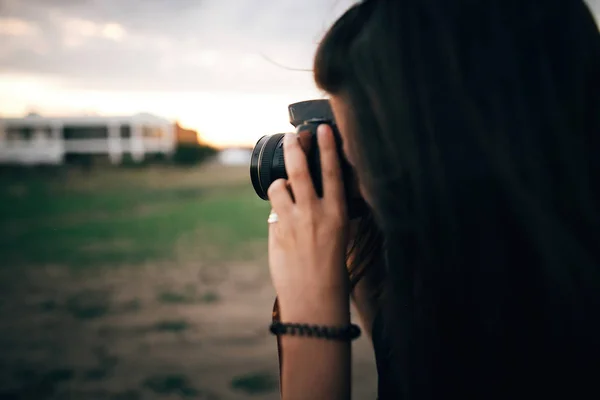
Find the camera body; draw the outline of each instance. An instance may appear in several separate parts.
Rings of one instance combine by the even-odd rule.
[[[310,132],[310,144],[307,156],[308,166],[315,190],[318,196],[322,196],[322,175],[320,159],[320,152],[318,146],[316,133],[319,125],[326,124],[332,128],[335,137],[343,179],[349,218],[354,218],[362,215],[366,207],[362,198],[358,197],[355,183],[355,179],[352,168],[343,155],[341,138],[328,100],[309,100],[288,105],[290,122],[296,129],[296,133],[305,132]],[[256,144],[252,152],[250,168],[250,173],[252,184],[258,196],[264,200],[268,200],[267,191],[272,182],[278,179],[287,179],[287,173],[285,169],[285,158],[283,146],[283,138],[285,134],[280,134],[262,136]]]

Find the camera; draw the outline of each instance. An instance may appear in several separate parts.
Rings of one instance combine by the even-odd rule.
[[[319,151],[316,134],[319,125],[326,124],[331,127],[335,137],[343,179],[348,215],[351,219],[361,216],[366,208],[364,201],[358,194],[354,174],[350,165],[343,155],[342,146],[342,140],[337,127],[329,101],[324,100],[308,100],[288,105],[289,121],[296,129],[296,133],[310,132],[310,146],[306,155],[310,173],[316,193],[320,198],[322,194],[322,176]],[[283,146],[284,133],[270,135],[265,135],[258,140],[252,152],[250,166],[250,176],[253,187],[258,196],[264,200],[268,200],[267,192],[269,187],[275,180],[288,177],[285,168],[285,158]]]

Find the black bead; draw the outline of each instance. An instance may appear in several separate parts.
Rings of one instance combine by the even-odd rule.
[[[293,335],[313,337],[322,338],[332,340],[351,341],[359,337],[361,333],[360,328],[356,325],[352,324],[345,327],[331,327],[303,324],[287,324],[279,322],[273,322],[270,327],[270,331],[275,335],[283,335],[288,334]]]

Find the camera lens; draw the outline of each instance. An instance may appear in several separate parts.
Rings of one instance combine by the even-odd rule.
[[[264,200],[268,200],[267,191],[272,182],[281,178],[287,179],[287,175],[285,169],[283,149],[283,141],[284,133],[264,136],[258,140],[252,152],[250,167],[250,176],[253,187],[258,196]]]
[[[320,161],[320,153],[316,141],[316,131],[318,126],[323,123],[329,124],[334,131],[340,156],[340,164],[343,178],[349,218],[354,218],[364,214],[366,210],[366,205],[363,199],[355,195],[354,175],[351,167],[343,156],[341,140],[337,127],[328,120],[318,119],[312,119],[297,126],[297,132],[310,132],[311,144],[306,155],[308,167],[317,196],[322,196],[322,181]],[[268,200],[267,192],[270,186],[276,179],[288,179],[285,167],[283,143],[284,134],[266,135],[259,139],[252,152],[250,166],[250,176],[254,190],[261,199]]]

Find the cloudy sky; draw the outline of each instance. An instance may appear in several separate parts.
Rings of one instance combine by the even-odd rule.
[[[262,134],[289,130],[286,105],[291,102],[323,96],[315,88],[309,71],[316,44],[328,26],[354,0],[0,0],[0,116],[19,116],[33,110],[44,115],[66,115],[92,113],[111,115],[149,112],[171,118],[200,131],[204,138],[217,144],[252,143]],[[596,12],[600,11],[600,1],[589,0]]]
[[[0,115],[19,116],[33,110],[45,115],[67,115],[76,113],[121,114],[148,112],[179,120],[185,125],[198,129],[207,140],[224,144],[237,142],[252,143],[262,134],[291,130],[287,118],[287,103],[322,96],[315,88],[309,71],[316,43],[333,20],[351,4],[350,0],[27,0],[0,0]]]

